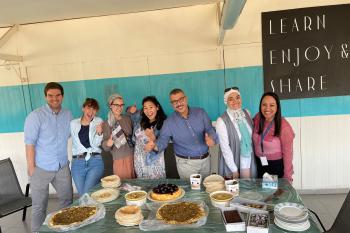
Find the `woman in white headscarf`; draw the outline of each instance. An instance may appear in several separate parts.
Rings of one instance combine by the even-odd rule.
[[[135,178],[133,160],[134,150],[134,146],[132,140],[132,136],[133,130],[131,118],[128,115],[122,114],[124,105],[124,101],[122,97],[118,94],[112,94],[109,98],[108,102],[110,110],[108,116],[107,123],[104,124],[103,131],[103,138],[102,145],[103,149],[107,151],[111,151],[113,158],[113,173],[123,179]]]
[[[227,110],[217,119],[216,128],[220,143],[219,158],[219,174],[226,177],[235,178],[245,178],[256,177],[256,164],[252,142],[252,135],[253,123],[249,113],[246,109],[242,109],[242,100],[238,87],[232,87],[230,88],[226,88],[224,92],[224,101],[227,106]]]

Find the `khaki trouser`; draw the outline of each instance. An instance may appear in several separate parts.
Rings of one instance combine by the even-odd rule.
[[[208,176],[210,175],[211,168],[210,161],[211,163],[210,155],[207,157],[203,159],[188,159],[177,157],[175,154],[176,159],[176,163],[178,172],[181,179],[189,179],[191,174],[195,174],[197,173],[201,174],[203,179]]]

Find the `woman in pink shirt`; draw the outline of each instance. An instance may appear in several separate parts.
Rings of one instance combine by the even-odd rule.
[[[261,96],[259,113],[254,118],[254,125],[253,140],[255,153],[257,157],[257,161],[258,177],[261,178],[265,172],[276,175],[280,178],[285,178],[292,182],[293,168],[293,147],[294,133],[292,128],[286,119],[281,116],[281,110],[279,98],[274,92],[268,92]]]

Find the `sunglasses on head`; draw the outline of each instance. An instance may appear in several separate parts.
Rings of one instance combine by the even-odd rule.
[[[237,87],[228,87],[230,88],[226,88],[224,91],[224,93],[229,92],[227,91],[234,90],[239,91],[239,88]]]

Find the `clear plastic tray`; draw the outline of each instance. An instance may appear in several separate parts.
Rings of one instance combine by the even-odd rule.
[[[239,197],[237,197],[230,201],[230,207],[236,207],[237,209],[238,210],[242,212],[249,213],[253,212],[256,213],[268,213],[268,211],[266,209],[266,203],[252,200]]]

